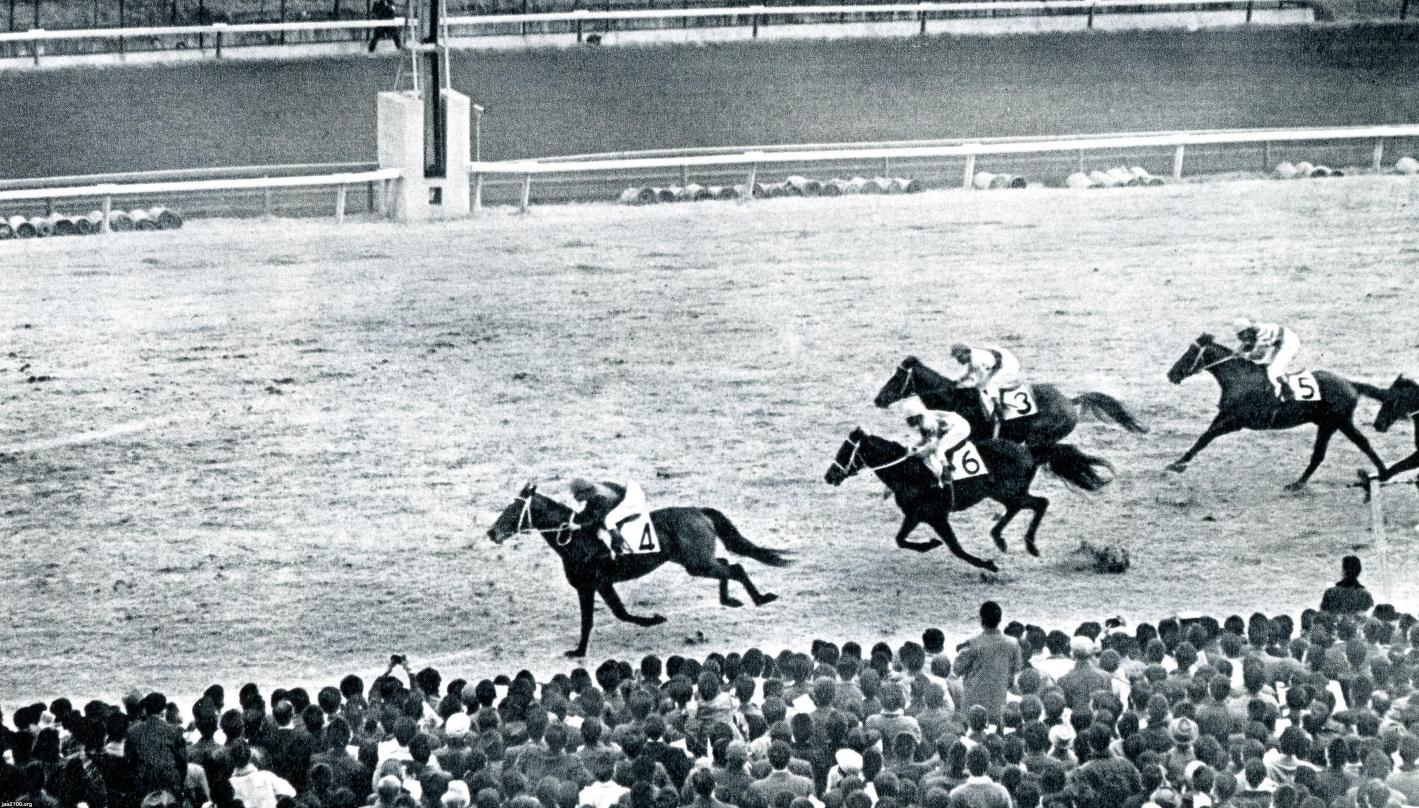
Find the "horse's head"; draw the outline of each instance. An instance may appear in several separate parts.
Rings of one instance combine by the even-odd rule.
[[[844,480],[853,475],[865,465],[861,450],[862,443],[867,437],[865,432],[858,426],[849,435],[839,449],[832,464],[825,475],[825,482],[835,486],[840,485]]]
[[[1196,339],[1168,371],[1167,378],[1172,384],[1178,384],[1208,366],[1218,354],[1227,350],[1224,346],[1218,345],[1211,333],[1203,333]]]
[[[520,533],[534,528],[534,501],[537,496],[536,482],[528,482],[509,505],[502,511],[487,534],[490,540],[497,544],[501,544],[510,538]]]
[[[1400,375],[1386,392],[1381,408],[1374,425],[1377,431],[1384,433],[1395,423],[1419,413],[1419,383]]]
[[[921,362],[916,356],[907,356],[897,367],[894,373],[879,391],[874,399],[874,405],[879,408],[885,408],[903,399],[916,394],[916,374]]]

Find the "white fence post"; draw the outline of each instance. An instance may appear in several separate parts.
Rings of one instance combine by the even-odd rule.
[[[473,181],[473,187],[471,205],[471,211],[475,216],[482,211],[484,175],[480,172],[474,174]]]
[[[112,195],[105,195],[102,200],[101,215],[102,216],[99,231],[106,234],[111,232],[110,223],[110,217],[112,209]]]
[[[975,171],[976,154],[971,154],[966,157],[962,188],[969,190],[973,187],[973,179]]]
[[[1388,546],[1383,503],[1383,484],[1377,475],[1367,475],[1372,524],[1372,530],[1375,534],[1375,541],[1380,551],[1382,568],[1383,590],[1386,599],[1392,598],[1390,583],[1391,578],[1388,560]]]
[[[1185,152],[1185,145],[1179,144],[1176,148],[1173,162],[1172,173],[1172,177],[1179,180],[1182,176]]]
[[[1373,159],[1372,166],[1375,171],[1380,171],[1382,167],[1384,152],[1384,140],[1381,138],[1376,140],[1373,153]]]
[[[346,209],[347,191],[348,186],[344,185],[337,186],[335,206],[335,219],[337,224],[343,223],[345,216]]]
[[[521,192],[520,205],[520,212],[524,213],[528,212],[530,205],[530,193],[532,181],[532,174],[525,174]]]

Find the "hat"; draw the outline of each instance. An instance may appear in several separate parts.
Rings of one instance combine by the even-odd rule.
[[[737,760],[742,763],[748,761],[751,756],[751,750],[748,744],[742,741],[731,741],[726,748],[725,755],[727,760]]]
[[[1073,637],[1070,644],[1071,656],[1076,659],[1086,659],[1093,656],[1096,650],[1094,642],[1089,637],[1080,635]]]
[[[916,417],[925,417],[929,411],[926,406],[918,396],[912,396],[902,400],[900,403],[901,411],[904,417],[908,419]]]
[[[1057,746],[1063,746],[1073,742],[1077,736],[1072,726],[1065,724],[1059,724],[1052,727],[1049,731],[1049,737],[1052,743]]]
[[[471,801],[471,794],[467,783],[463,780],[456,779],[449,782],[446,788],[446,793],[460,793],[467,801]]]
[[[1198,737],[1199,733],[1197,723],[1188,717],[1180,717],[1172,721],[1169,726],[1169,734],[1174,743],[1193,743]]]
[[[1165,787],[1161,787],[1154,791],[1150,797],[1151,801],[1164,808],[1177,808],[1180,804],[1180,799],[1177,793],[1170,788]]]
[[[849,748],[841,748],[835,754],[835,758],[838,768],[844,772],[857,772],[861,771],[863,764],[863,759],[861,754],[854,750]]]
[[[445,734],[451,738],[461,738],[467,736],[471,729],[471,719],[468,714],[459,712],[449,716],[444,726]]]
[[[1195,760],[1188,763],[1184,770],[1184,780],[1190,783],[1196,772],[1207,765],[1201,761]]]

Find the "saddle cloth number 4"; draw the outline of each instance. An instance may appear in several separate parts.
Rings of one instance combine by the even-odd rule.
[[[648,554],[660,552],[661,548],[658,538],[649,514],[643,514],[622,524],[620,530],[627,546],[627,552],[631,554]]]
[[[988,474],[988,470],[974,443],[968,442],[953,454],[952,461],[954,468],[952,474],[952,481],[958,481]]]
[[[1322,400],[1322,393],[1318,383],[1313,373],[1309,371],[1299,371],[1285,375],[1285,384],[1291,391],[1294,399],[1298,401],[1313,402]]]
[[[1012,420],[1037,414],[1037,406],[1032,393],[1027,386],[1014,389],[1002,391],[1000,395],[1000,402],[1003,408],[1002,413],[1003,420]]]

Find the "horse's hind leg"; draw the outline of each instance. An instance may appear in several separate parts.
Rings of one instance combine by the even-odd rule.
[[[1028,553],[1036,557],[1040,555],[1035,542],[1036,533],[1050,504],[1049,498],[1030,495],[1028,502],[1023,506],[1032,510],[1032,518],[1026,532],[1025,542]]]
[[[686,572],[693,577],[718,579],[719,583],[719,595],[721,605],[732,608],[737,608],[743,606],[742,602],[729,595],[728,585],[731,579],[737,579],[732,571],[732,567],[723,558],[714,558],[709,561],[685,565]]]
[[[729,562],[726,558],[719,558],[719,563],[725,566],[733,579],[743,586],[755,606],[761,606],[779,599],[777,595],[772,593],[761,593],[749,578],[745,569],[741,564]],[[721,589],[721,596],[722,602],[727,594],[727,581],[722,580]]]
[[[999,550],[1007,553],[1008,548],[1003,536],[1004,531],[1021,509],[1014,501],[1005,503],[1006,511],[995,523],[991,529],[990,534]]]
[[[1304,487],[1326,456],[1329,442],[1339,427],[1332,423],[1317,424],[1317,432],[1310,461],[1300,478],[1284,487],[1289,491],[1297,491]]]
[[[566,657],[577,658],[584,656],[588,647],[590,633],[593,625],[594,615],[594,603],[595,591],[589,586],[585,586],[577,590],[578,594],[580,610],[580,640],[576,649],[566,652]]]
[[[1348,419],[1339,424],[1339,430],[1366,455],[1376,467],[1382,479],[1392,476],[1383,461],[1374,450],[1365,435]]]
[[[615,617],[620,620],[644,627],[658,625],[665,622],[666,618],[659,614],[654,614],[648,617],[634,615],[628,612],[615,589],[613,584],[608,582],[601,585],[597,590]]]

